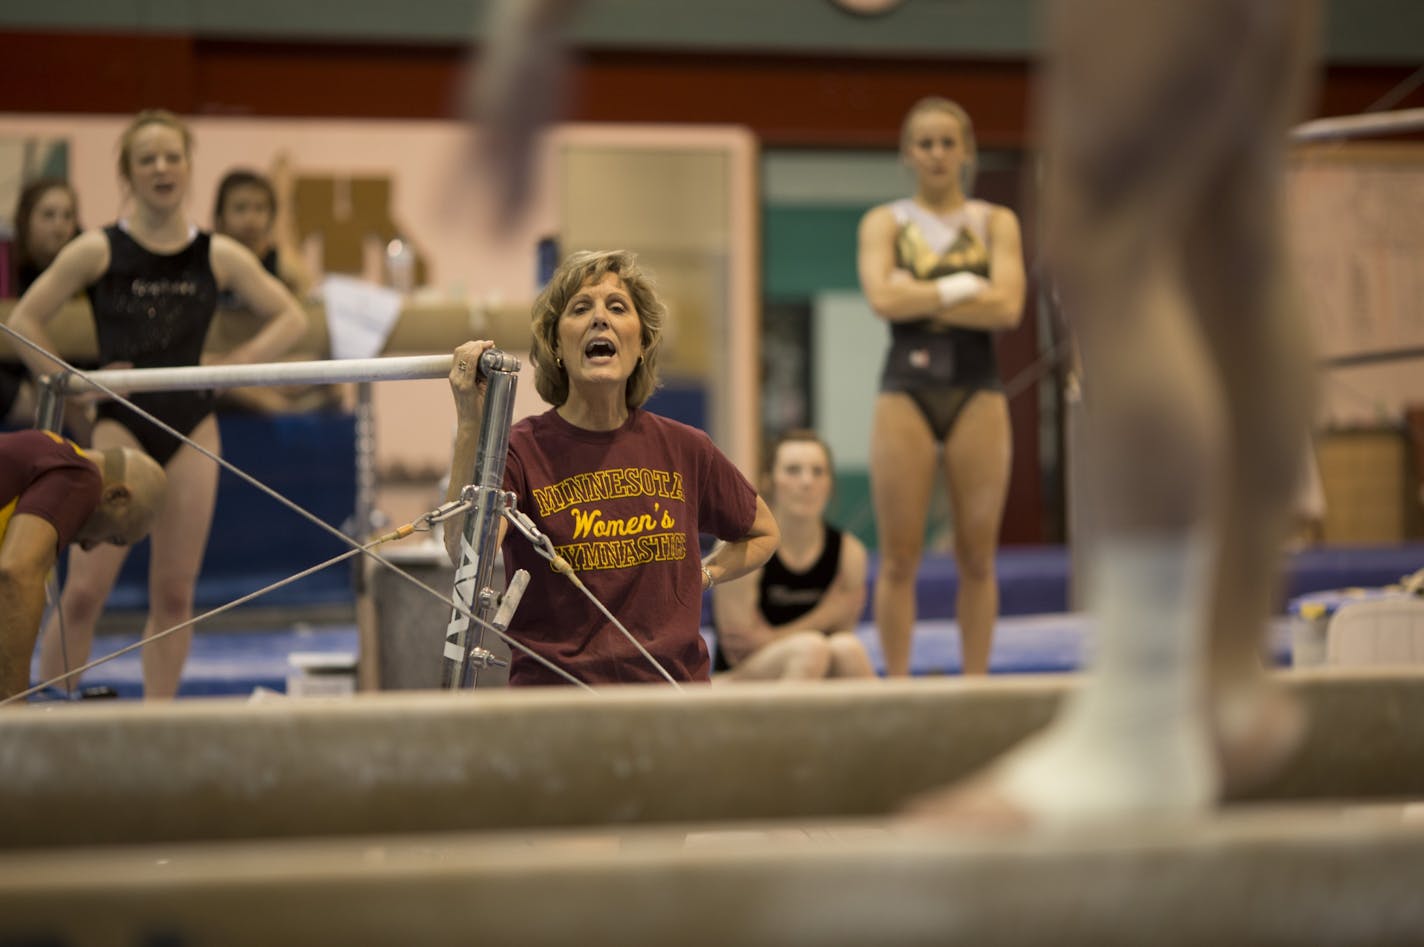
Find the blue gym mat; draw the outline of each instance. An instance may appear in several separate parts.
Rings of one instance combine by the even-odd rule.
[[[216,631],[196,633],[180,690],[180,697],[247,696],[260,688],[285,694],[291,656],[296,652],[356,655],[358,648],[357,630],[352,625],[302,626],[285,629]],[[992,674],[1061,673],[1079,670],[1091,618],[1081,613],[1004,617],[997,626],[990,670]],[[912,670],[916,675],[954,674],[961,668],[958,626],[953,621],[941,619],[918,623],[912,645]],[[142,681],[139,651],[133,651],[95,668],[84,679],[83,686],[110,686],[123,698],[141,697]],[[1279,665],[1289,664],[1289,621],[1283,617],[1273,625],[1271,655]],[[96,636],[93,658],[110,654],[137,641],[137,634]],[[856,630],[878,671],[883,671],[883,658],[875,627],[865,622]]]
[[[1003,614],[997,627],[990,668],[993,673],[1063,672],[1078,669],[1089,618],[1068,611],[1068,552],[1062,547],[1013,547],[1002,550],[998,560]],[[297,652],[357,653],[357,630],[350,624],[313,627],[295,623],[288,627],[230,631],[198,628],[179,695],[250,695],[257,687],[285,692],[290,654]],[[1291,598],[1329,589],[1384,586],[1424,566],[1424,542],[1385,547],[1336,547],[1307,550],[1290,556],[1285,586]],[[957,673],[960,668],[958,629],[952,618],[958,576],[951,558],[931,555],[921,571],[917,592],[920,619],[912,647],[912,671],[917,674]],[[141,673],[137,651],[97,668],[84,678],[84,686],[105,685],[130,698],[141,695]],[[1278,664],[1289,663],[1289,627],[1284,596],[1272,638],[1272,655]],[[869,602],[858,632],[877,667],[883,667],[878,638],[870,622]],[[99,635],[92,656],[107,655],[137,640],[135,635]],[[327,585],[313,600],[320,605],[329,602],[333,589]],[[704,625],[710,625],[710,608],[704,610]]]

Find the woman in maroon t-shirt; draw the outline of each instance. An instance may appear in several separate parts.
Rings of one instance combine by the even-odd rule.
[[[553,573],[522,536],[510,536],[503,546],[507,574],[526,567],[533,578],[508,629],[517,641],[582,682],[593,684],[664,681],[663,670],[676,681],[708,681],[710,661],[699,631],[703,591],[761,566],[777,548],[778,530],[772,514],[750,484],[702,431],[641,410],[657,384],[657,359],[665,309],[631,252],[578,252],[564,261],[534,305],[532,319],[535,384],[552,410],[516,423],[511,429],[504,485],[585,585],[621,621],[661,667],[656,667],[567,580]],[[474,468],[482,420],[484,385],[477,372],[480,356],[494,343],[474,340],[457,348],[450,377],[458,418],[449,494],[456,496]],[[539,661],[516,650],[509,675],[512,685],[564,683],[567,679]],[[698,538],[705,533],[725,542],[701,562]],[[452,560],[458,560],[459,528],[445,533]]]

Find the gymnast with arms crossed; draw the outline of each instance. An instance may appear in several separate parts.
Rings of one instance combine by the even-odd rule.
[[[700,631],[703,591],[762,566],[777,548],[778,528],[770,510],[747,480],[702,431],[642,410],[658,383],[657,365],[666,309],[631,252],[584,252],[564,260],[533,305],[532,356],[537,391],[554,408],[511,425],[504,487],[585,584],[677,682],[708,681],[711,662]],[[657,682],[665,679],[566,577],[556,574],[522,535],[509,536],[503,519],[498,525],[507,575],[523,567],[532,578],[508,629],[510,635],[586,684]],[[478,370],[480,358],[494,343],[474,340],[456,349],[450,379],[457,412],[449,497],[456,498],[474,470],[482,424],[485,380]],[[510,667],[511,686],[567,683],[517,649]],[[452,562],[458,563],[463,527],[452,521],[444,538]],[[711,535],[724,541],[701,562],[698,535]]]
[[[875,314],[889,325],[891,340],[874,409],[871,449],[872,492],[881,558],[874,589],[874,611],[889,676],[908,675],[915,610],[915,588],[937,467],[942,470],[952,511],[955,554],[959,577],[956,607],[966,675],[987,673],[998,604],[995,552],[1009,482],[1012,447],[1008,405],[998,374],[992,333],[1017,327],[1023,311],[1025,280],[1019,224],[1012,210],[966,196],[974,174],[976,148],[970,116],[958,105],[942,98],[925,98],[908,110],[901,131],[901,158],[917,178],[915,196],[873,208],[860,221],[858,269],[862,290]]]
[[[130,215],[99,231],[88,231],[68,245],[17,304],[9,325],[48,351],[54,350],[45,328],[68,298],[86,288],[91,302],[102,363],[108,368],[267,362],[281,356],[305,334],[308,320],[296,300],[245,248],[230,238],[197,230],[184,213],[191,175],[192,134],[185,123],[170,111],[150,110],[139,113],[120,137],[118,169],[133,202]],[[116,401],[100,401],[92,438],[96,450],[124,446],[142,449],[162,465],[168,477],[167,501],[153,524],[149,585],[150,607],[144,638],[188,620],[216,499],[218,468],[208,458]],[[97,619],[127,553],[127,548],[104,546],[71,554],[69,577],[61,599],[66,639],[61,643],[57,616],[48,623],[40,651],[43,674],[50,679],[87,660]],[[221,451],[211,391],[141,393],[130,400],[210,451]],[[203,345],[221,290],[233,290],[264,323],[248,342],[221,357],[203,357]],[[188,628],[142,649],[145,697],[164,698],[175,696],[193,632]],[[58,370],[55,362],[21,345],[21,355],[36,376]]]
[[[777,552],[763,567],[714,589],[713,602],[718,644],[714,660],[715,682],[747,680],[798,680],[845,677],[874,677],[875,670],[855,631],[866,601],[867,555],[864,545],[853,535],[830,526],[823,517],[833,488],[833,467],[829,447],[811,430],[792,430],[781,436],[772,448],[766,478],[771,507],[782,535]]]

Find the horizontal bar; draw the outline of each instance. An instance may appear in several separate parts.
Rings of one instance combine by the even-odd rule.
[[[285,384],[324,384],[344,382],[382,381],[434,378],[447,376],[454,356],[447,354],[383,358],[242,364],[233,365],[111,370],[88,372],[85,376],[123,394],[154,391],[212,389]]]
[[[368,694],[342,701],[205,702],[65,707],[50,713],[6,713],[0,750],[0,848],[378,833],[429,832],[758,819],[859,818],[885,815],[919,792],[964,777],[1046,723],[1076,676],[1048,675],[984,680],[875,681],[689,688],[681,693],[653,686],[608,688],[592,695],[556,688],[480,692]],[[1253,797],[1274,800],[1424,798],[1424,669],[1281,671],[1276,679],[1304,702],[1312,726],[1296,758]]]
[[[1367,113],[1318,119],[1296,126],[1290,133],[1291,140],[1297,142],[1331,140],[1343,138],[1381,136],[1424,131],[1424,107],[1387,112]]]
[[[1320,360],[1320,366],[1326,368],[1338,368],[1397,361],[1405,361],[1424,358],[1424,347],[1407,347],[1398,349],[1364,352],[1328,357]]]
[[[1226,814],[1217,818],[1160,826],[1107,825],[1076,833],[957,834],[883,822],[816,825],[769,823],[751,825],[508,835],[431,835],[0,853],[0,936],[28,944],[158,943],[189,944],[471,944],[739,947],[918,947],[953,944],[1197,947],[1204,944],[1416,944],[1424,940],[1424,825],[1387,814],[1298,805]]]

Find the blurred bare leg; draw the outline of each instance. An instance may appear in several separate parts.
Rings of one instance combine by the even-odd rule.
[[[831,659],[828,676],[838,678],[868,678],[877,676],[874,667],[864,647],[853,632],[846,631],[837,633],[829,637],[829,644]]]
[[[982,391],[975,394],[965,406],[945,444],[944,457],[945,482],[952,510],[956,563],[959,578],[956,614],[961,633],[964,674],[968,675],[988,673],[994,629],[999,610],[999,589],[996,571],[996,551],[1010,481],[1012,441],[1007,398],[998,392]]]
[[[166,465],[169,487],[166,504],[156,520],[151,534],[152,550],[149,581],[150,613],[144,631],[145,640],[192,617],[194,590],[207,543],[216,497],[219,470],[215,463],[192,447],[184,444]],[[147,645],[142,651],[145,699],[165,699],[175,696],[192,637],[191,627]],[[209,417],[199,424],[190,437],[213,452],[220,450],[216,417]]]
[[[1292,55],[1306,4],[1211,0],[1190,4],[1139,4],[1129,0],[1079,0],[1058,5],[1053,31],[1056,61],[1046,113],[1051,153],[1048,240],[1067,304],[1081,333],[1088,415],[1088,477],[1099,531],[1093,554],[1091,604],[1098,620],[1090,673],[1047,730],[1011,753],[979,778],[922,802],[919,811],[936,818],[1021,824],[1114,817],[1191,815],[1215,799],[1222,768],[1211,736],[1221,717],[1207,701],[1230,675],[1259,680],[1260,627],[1270,591],[1220,586],[1213,557],[1229,541],[1268,578],[1275,552],[1270,511],[1242,526],[1256,531],[1241,543],[1222,526],[1234,507],[1265,488],[1231,482],[1249,476],[1271,485],[1278,471],[1241,469],[1254,456],[1240,439],[1261,426],[1238,418],[1241,393],[1257,384],[1246,370],[1229,382],[1218,345],[1204,340],[1228,287],[1200,244],[1215,237],[1236,250],[1269,249],[1273,228],[1248,212],[1212,213],[1239,193],[1225,184],[1240,174],[1279,175],[1280,89],[1296,85],[1305,57]],[[1297,469],[1300,435],[1296,414],[1275,415],[1295,353],[1252,351],[1269,361],[1273,392],[1259,409],[1262,422],[1279,419],[1290,469]],[[1277,341],[1262,314],[1277,282],[1269,268],[1233,310],[1230,345],[1242,318],[1259,318],[1263,350]],[[1233,634],[1205,631],[1228,599],[1255,595],[1258,615],[1239,618]],[[1102,41],[1106,23],[1132,42]],[[1246,258],[1257,263],[1272,256],[1262,251]],[[1288,500],[1289,483],[1275,487]]]
[[[887,677],[909,675],[912,633],[916,617],[916,581],[923,554],[925,528],[933,486],[938,448],[926,422],[907,394],[882,392],[876,399],[871,448],[871,483],[878,535],[879,565],[874,586],[873,607],[884,654]]]
[[[828,674],[831,662],[831,653],[825,636],[815,631],[803,631],[783,636],[759,649],[734,669],[713,679],[720,681],[816,680],[825,678]]]
[[[1296,119],[1309,84],[1309,65],[1318,26],[1313,8],[1299,4],[1281,25],[1281,43],[1275,51],[1276,83],[1264,86],[1263,132],[1241,160],[1226,165],[1212,189],[1220,197],[1208,212],[1204,207],[1187,234],[1185,258],[1196,305],[1229,408],[1225,479],[1208,640],[1214,726],[1227,789],[1245,788],[1271,773],[1294,748],[1305,726],[1301,711],[1268,683],[1264,666],[1269,616],[1278,609],[1280,568],[1313,407],[1312,351],[1302,311],[1306,303],[1296,296],[1287,270],[1281,172],[1288,128]]]

